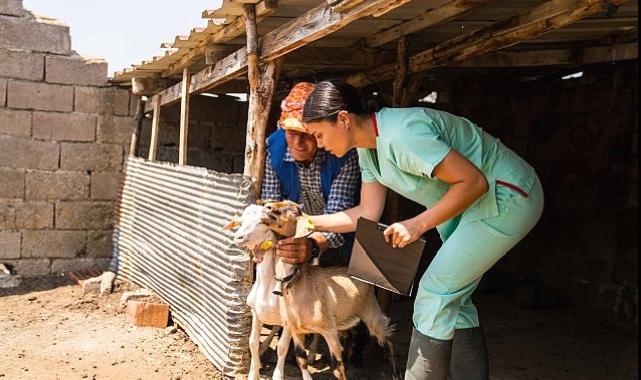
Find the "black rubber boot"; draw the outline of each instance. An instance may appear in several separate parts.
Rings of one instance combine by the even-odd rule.
[[[487,380],[489,377],[489,366],[487,350],[483,331],[481,327],[477,327],[466,329],[459,329],[455,330],[451,356],[450,369],[452,380]]]
[[[413,329],[408,357],[408,360],[405,375],[405,380],[446,380],[449,369],[452,346],[452,340],[443,340],[432,338],[423,334],[417,330]]]

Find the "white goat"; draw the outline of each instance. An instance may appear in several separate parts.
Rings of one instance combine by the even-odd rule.
[[[268,270],[261,267],[263,285],[260,293],[272,308],[273,292],[283,294],[275,301],[280,307],[280,323],[274,323],[283,325],[283,335],[278,344],[279,364],[281,359],[281,353],[286,354],[290,338],[294,339],[296,357],[304,380],[312,379],[307,367],[307,359],[304,349],[304,335],[310,333],[321,334],[325,339],[331,352],[333,373],[337,379],[345,380],[346,376],[342,356],[343,349],[339,337],[339,331],[350,329],[362,320],[372,335],[376,337],[380,345],[388,347],[394,379],[399,377],[393,356],[393,349],[388,337],[391,332],[388,319],[381,311],[376,299],[373,286],[353,279],[347,273],[347,268],[336,267],[300,266],[285,264],[272,251],[271,244],[264,244],[270,248],[264,251],[262,261],[266,261],[267,250],[273,258],[268,261],[273,263]],[[252,249],[255,255],[261,254],[260,245],[264,242],[276,238],[270,230],[271,236],[265,231],[267,226],[286,236],[291,236],[299,229],[296,224],[302,214],[297,205],[292,202],[275,202],[262,206],[250,205],[244,211],[235,238],[236,243]],[[259,367],[261,363],[253,358],[257,352],[258,343],[253,343],[252,358],[252,368],[257,361]],[[263,317],[255,311],[253,320],[259,320]],[[254,323],[252,334],[257,340],[258,334]],[[252,298],[253,288],[247,302]],[[250,350],[252,347],[252,339],[250,335]],[[251,223],[244,220],[251,217]],[[259,302],[252,301],[257,306]],[[255,216],[260,212],[262,216]]]
[[[275,326],[283,326],[280,308],[280,297],[272,292],[276,285],[276,280],[274,274],[275,256],[274,247],[276,238],[274,233],[261,221],[263,207],[258,205],[250,205],[243,212],[239,219],[235,219],[224,228],[228,230],[237,228],[234,234],[234,242],[239,246],[249,249],[253,255],[253,259],[256,263],[256,277],[246,301],[252,310],[252,328],[249,339],[251,358],[248,380],[259,380],[259,371],[261,367],[260,356],[260,333],[264,323]],[[284,380],[284,369],[285,359],[291,339],[288,328],[283,328],[277,347],[277,365],[272,376],[273,380]]]

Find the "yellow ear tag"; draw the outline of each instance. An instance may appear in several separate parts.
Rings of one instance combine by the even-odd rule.
[[[272,240],[266,240],[260,245],[260,249],[264,251],[268,250],[272,248],[274,244]]]

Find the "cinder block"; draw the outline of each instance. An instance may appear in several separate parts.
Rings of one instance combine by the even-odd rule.
[[[51,83],[70,84],[74,84],[94,86],[103,86],[107,84],[107,62],[101,59],[95,59],[78,56],[71,57],[51,56],[46,56],[45,81]]]
[[[73,258],[84,255],[86,244],[86,231],[80,231],[42,230],[33,230],[29,231],[23,231],[22,250],[22,258]]]
[[[89,195],[89,190],[90,176],[84,172],[66,171],[29,171],[26,176],[26,185],[25,198],[29,200],[74,200],[87,199]]]
[[[31,130],[32,116],[30,111],[15,110],[4,108],[0,108],[0,135],[7,135],[27,137],[31,137]]]
[[[12,231],[0,231],[0,259],[11,259],[20,258],[21,233]]]
[[[117,199],[122,172],[93,172],[91,176],[91,199],[98,199],[113,200]]]
[[[22,0],[0,0],[0,14],[3,15],[15,16],[20,17],[24,15],[24,10],[22,4]]]
[[[169,314],[169,307],[167,304],[151,303],[133,300],[129,300],[127,303],[127,318],[130,323],[140,327],[152,327],[163,328],[167,326]]]
[[[8,84],[8,88],[7,103],[9,107],[21,109],[33,109],[47,111],[71,112],[73,109],[73,87],[69,86],[32,82],[17,81],[11,80]]]
[[[0,136],[0,162],[3,166],[8,167],[30,169],[35,169],[54,170],[58,168],[58,164],[60,152],[60,147],[57,143],[31,140],[26,139]]]
[[[95,115],[79,113],[69,113],[47,112],[36,111],[33,115],[32,133],[34,138],[39,139],[66,141],[94,141],[96,136],[96,122],[97,118]]]
[[[113,244],[112,242],[113,230],[91,230],[87,232],[87,257],[101,257],[108,258],[112,257]]]
[[[0,200],[0,230],[10,230],[15,229],[15,213],[16,207],[15,203],[18,202],[12,201]]]
[[[43,258],[41,259],[31,259],[9,260],[4,262],[12,265],[14,269],[17,274],[23,277],[37,277],[42,276],[49,275],[51,266],[49,259]]]
[[[129,145],[131,141],[131,135],[136,129],[137,123],[133,117],[123,116],[101,115],[98,119],[98,141],[104,143],[116,143],[125,145]]]
[[[211,147],[215,149],[222,149],[228,152],[240,153],[245,151],[246,135],[243,128],[224,128],[218,124],[212,129],[211,143]]]
[[[56,208],[55,225],[57,229],[109,229],[113,227],[114,211],[114,204],[111,202],[69,202],[61,201],[56,204]]]
[[[25,181],[25,173],[23,169],[1,168],[0,166],[0,198],[11,199],[21,199],[24,197]]]
[[[122,166],[122,153],[123,149],[121,145],[111,144],[75,143],[62,143],[61,150],[61,168],[67,170],[89,170],[112,171],[119,171]]]
[[[7,84],[7,80],[2,78],[0,78],[0,107],[2,107],[6,106],[6,102]]]
[[[27,52],[26,51],[0,48],[0,76],[12,78],[39,81],[43,79],[44,55],[39,53]]]
[[[107,88],[87,87],[77,86],[75,89],[75,110],[79,112],[120,115],[124,116],[129,114],[129,91],[111,87]]]
[[[49,229],[53,228],[53,217],[54,211],[53,204],[44,202],[21,202],[16,205],[15,223],[16,229],[29,229],[33,230],[42,229]]]
[[[38,17],[34,19],[23,17],[18,18],[16,17],[0,16],[0,46],[2,46],[29,51],[50,53],[66,55],[71,54],[71,43],[69,27],[54,19],[48,18]]]
[[[72,272],[87,270],[93,270],[101,272],[107,268],[111,259],[93,258],[77,258],[73,259],[53,259],[51,265],[51,274],[65,274]]]

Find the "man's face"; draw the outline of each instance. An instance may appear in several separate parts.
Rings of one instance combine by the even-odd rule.
[[[287,145],[295,161],[309,162],[312,161],[317,150],[317,145],[316,140],[313,135],[298,131],[286,130],[285,132]]]

